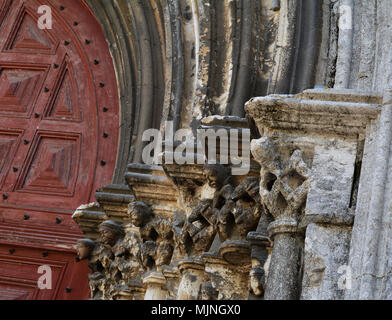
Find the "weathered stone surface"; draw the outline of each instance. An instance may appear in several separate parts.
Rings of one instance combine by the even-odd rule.
[[[177,300],[197,300],[200,296],[202,284],[205,282],[204,266],[204,262],[199,258],[187,258],[180,261],[178,267],[182,275],[181,282],[178,289]]]
[[[287,236],[283,234],[279,234],[274,239],[274,243],[269,270],[266,287],[266,292],[264,298],[267,300],[295,300],[299,299],[300,293],[300,285],[301,257],[303,249],[303,239],[295,236]]]
[[[357,208],[350,254],[350,266],[352,274],[353,289],[346,292],[346,299],[390,299],[390,278],[391,262],[388,252],[391,243],[390,222],[391,181],[390,158],[392,134],[390,126],[392,118],[392,90],[387,90],[384,95],[383,107],[378,124],[368,129],[363,161],[364,169],[360,182]]]
[[[161,272],[149,272],[143,279],[143,284],[145,284],[147,288],[146,291],[145,295],[144,300],[164,300],[168,297],[168,293],[166,289],[166,279]]]
[[[351,238],[351,227],[338,227],[334,226],[330,227],[321,226],[316,224],[311,224],[307,227],[304,251],[304,264],[301,299],[306,300],[343,300],[347,288],[343,279],[346,275],[349,250]]]
[[[362,183],[357,189],[358,169],[363,161],[364,173],[369,175],[376,130],[372,124],[377,118],[381,109],[378,96],[344,90],[310,90],[298,95],[254,99],[246,106],[263,136],[252,141],[252,154],[259,164],[260,176],[235,177],[230,175],[229,167],[220,164],[182,165],[163,164],[163,168],[140,165],[130,165],[126,177],[131,190],[130,194],[120,187],[110,186],[97,193],[99,203],[82,206],[75,212],[74,217],[93,241],[82,239],[79,246],[80,258],[89,258],[89,265],[94,273],[89,277],[94,299],[135,299],[145,293],[144,299],[342,299],[347,296],[351,279],[346,277],[351,237],[355,208],[361,213],[366,189]],[[201,122],[206,126],[232,128],[244,126],[244,120],[227,117],[211,117]],[[110,218],[125,226],[125,232],[116,238],[97,231],[100,223],[111,225]],[[275,112],[281,106],[299,115],[289,118],[285,112]],[[357,119],[349,126],[349,118],[355,114]],[[349,263],[356,267],[354,252]],[[360,229],[354,229],[356,239]],[[128,200],[127,213],[123,209]],[[358,250],[355,243],[350,250]],[[390,289],[385,285],[385,294]],[[379,128],[379,136],[384,133]],[[363,149],[365,136],[367,140]]]
[[[201,257],[205,263],[205,272],[212,284],[213,288],[218,292],[217,299],[220,300],[244,300],[248,298],[249,290],[249,275],[250,267],[242,266],[240,267],[236,266],[232,266],[220,257],[212,253],[206,253]]]
[[[319,214],[343,211],[348,209],[351,195],[354,176],[355,163],[357,152],[357,146],[355,142],[334,139],[330,139],[325,145],[315,146],[315,155],[313,160],[312,173],[310,181],[309,192],[306,207],[306,214]]]

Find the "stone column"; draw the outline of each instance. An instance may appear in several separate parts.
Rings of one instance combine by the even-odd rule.
[[[205,280],[204,267],[204,262],[199,258],[188,257],[180,261],[178,267],[182,275],[181,281],[178,289],[177,300],[197,300],[199,296],[201,287]]]
[[[300,277],[301,261],[303,246],[303,236],[299,233],[297,228],[298,222],[295,218],[280,218],[271,224],[269,228],[269,236],[274,242],[272,253],[271,260],[266,288],[266,292],[264,298],[266,300],[294,300],[299,298],[300,292]]]
[[[166,279],[163,275],[162,273],[153,271],[145,276],[143,279],[143,284],[145,284],[147,288],[146,291],[145,295],[144,300],[164,300],[167,298],[166,283]]]

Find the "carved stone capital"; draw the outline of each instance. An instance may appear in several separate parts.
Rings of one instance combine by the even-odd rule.
[[[298,221],[296,218],[292,217],[287,217],[281,216],[283,217],[280,217],[269,225],[268,230],[268,234],[271,239],[274,239],[275,236],[279,234],[291,234],[296,235],[299,231],[298,225]]]
[[[261,166],[260,196],[264,205],[276,219],[268,227],[268,235],[274,242],[266,288],[265,299],[299,299],[300,293],[301,257],[304,257],[304,268],[309,276],[322,274],[312,267],[313,256],[323,257],[326,262],[326,272],[330,275],[323,282],[323,286],[331,287],[330,278],[336,278],[337,260],[330,248],[339,247],[340,252],[347,252],[347,244],[353,217],[349,212],[349,208],[355,207],[358,189],[355,173],[361,169],[361,159],[364,152],[364,138],[371,123],[379,117],[381,110],[381,98],[377,95],[347,90],[309,90],[297,95],[277,95],[255,98],[249,101],[246,106],[247,112],[254,120],[263,137],[252,141],[252,153]],[[303,297],[307,297],[319,289],[306,280],[302,288]],[[317,286],[322,285],[316,280]],[[338,260],[341,266],[343,260]]]
[[[144,300],[165,300],[167,296],[166,285],[166,279],[162,273],[160,272],[149,272],[143,279],[143,284],[145,284],[147,289],[146,290],[145,296]]]
[[[204,263],[200,258],[196,257],[190,257],[180,261],[178,267],[181,273],[182,277],[179,287],[178,292],[177,299],[182,300],[197,300],[200,294],[200,289],[205,279],[204,268],[205,267]]]
[[[297,147],[291,147],[291,150],[287,148],[289,152],[280,150],[279,151],[277,146],[278,142],[267,136],[260,139],[252,141],[252,152],[255,158],[261,164],[260,181],[260,193],[261,201],[272,216],[276,219],[291,216],[298,217],[302,214],[301,209],[306,200],[309,188],[309,181],[311,168],[305,160],[305,153]]]
[[[178,267],[179,271],[183,274],[190,271],[195,271],[197,272],[204,271],[205,265],[204,261],[201,258],[197,257],[188,257],[184,259],[183,259],[178,263]]]
[[[253,232],[249,232],[247,236],[247,239],[251,245],[252,246],[257,246],[264,247],[266,248],[271,246],[271,242],[269,237],[265,234],[260,232],[255,232],[257,231]]]
[[[251,248],[248,242],[244,240],[228,240],[223,243],[219,249],[219,253],[225,261],[231,264],[236,266],[240,266],[246,268],[250,267],[251,261]]]

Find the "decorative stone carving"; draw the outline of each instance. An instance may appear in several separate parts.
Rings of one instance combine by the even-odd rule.
[[[78,257],[80,260],[88,258],[89,261],[88,265],[92,272],[89,276],[89,280],[92,299],[132,299],[133,295],[132,287],[139,287],[131,284],[137,280],[143,272],[141,257],[141,244],[139,239],[134,230],[127,228],[124,236],[124,228],[115,222],[110,220],[106,220],[99,225],[100,238],[95,242],[89,239],[83,239],[78,241]]]
[[[136,232],[130,226],[126,226],[126,233],[124,237],[120,243],[113,249],[114,258],[111,264],[111,272],[113,281],[123,286],[127,286],[131,282],[141,276],[139,275],[145,271],[142,265],[141,252],[142,245],[140,240]]]
[[[247,177],[235,188],[231,195],[231,201],[234,202],[234,207],[230,213],[233,223],[232,230],[229,238],[220,246],[219,253],[225,260],[234,265],[247,265],[251,263],[251,249],[246,239],[247,234],[251,231],[255,231],[262,215],[265,215],[265,211],[262,206],[260,201],[259,186],[259,179],[251,177]]]
[[[233,213],[236,231],[232,232],[237,235],[240,239],[245,239],[248,233],[256,229],[260,219],[261,215],[264,214],[264,210],[261,204],[261,200],[259,191],[259,187],[260,183],[258,179],[251,177],[246,177],[235,189],[231,195],[231,199],[235,202],[235,206],[232,213]]]
[[[79,239],[77,243],[77,260],[80,261],[90,258],[91,254],[94,249],[95,245],[94,241],[90,239]]]
[[[271,139],[267,137],[254,142],[253,154],[262,166],[261,175],[260,194],[262,202],[275,219],[286,217],[298,217],[300,208],[304,205],[307,195],[309,184],[310,169],[303,159],[303,152],[297,149],[292,154],[288,161],[283,162],[280,158]]]
[[[99,231],[101,235],[101,241],[104,245],[114,248],[117,244],[118,246],[119,241],[123,235],[123,231],[122,227],[115,222],[110,220],[109,220],[102,222],[100,226],[99,227]]]
[[[206,164],[203,168],[203,173],[208,184],[214,191],[213,199],[205,199],[194,202],[193,209],[187,219],[184,215],[176,214],[175,218],[172,225],[175,241],[180,252],[184,255],[200,255],[209,250],[217,233],[221,243],[231,239],[230,248],[235,243],[231,240],[245,241],[244,243],[240,243],[238,248],[246,248],[246,255],[250,257],[250,248],[245,240],[248,232],[256,230],[260,217],[264,211],[260,203],[259,187],[259,183],[258,179],[250,177],[244,178],[236,188],[232,183],[232,178],[224,166],[217,164],[212,165]]]
[[[154,214],[149,206],[142,202],[134,201],[129,204],[128,209],[128,214],[132,224],[140,229],[139,230],[142,242],[143,242],[141,251],[142,263],[147,270],[151,270],[155,268],[160,271],[161,271],[163,265],[169,265],[173,254],[173,234],[170,221],[167,220],[159,216]]]
[[[215,214],[213,210],[211,210],[212,202],[211,200],[203,200],[195,207],[191,214],[187,219],[183,227],[183,239],[189,238],[191,241],[191,248],[187,249],[189,253],[195,255],[201,254],[203,252],[208,251],[215,237],[216,233],[216,218]]]
[[[269,214],[263,214],[260,219],[256,231],[248,232],[247,239],[250,244],[251,250],[251,262],[252,268],[250,272],[250,294],[249,299],[262,299],[264,295],[267,275],[266,270],[268,269],[267,262],[271,252],[271,242],[267,234],[267,229],[269,225],[273,220],[273,217]]]
[[[266,299],[295,299],[299,297],[299,278],[302,241],[298,226],[300,220],[304,213],[305,203],[309,187],[310,168],[305,162],[303,158],[303,153],[300,149],[295,149],[287,160],[283,160],[277,151],[273,141],[268,137],[264,137],[260,139],[252,142],[252,153],[261,165],[261,173],[260,192],[261,200],[265,207],[275,220],[268,227],[268,235],[274,241],[274,245],[271,260],[271,271],[268,278],[267,285]],[[283,287],[276,286],[279,281],[284,283]],[[283,273],[278,270],[284,270]]]
[[[232,178],[223,166],[218,164],[212,165],[206,164],[203,171],[210,187],[215,189],[214,197],[209,209],[206,202],[201,206],[208,207],[202,211],[209,211],[210,221],[214,221],[219,235],[220,241],[245,239],[248,232],[256,229],[258,222],[263,211],[260,202],[258,179],[250,177],[245,178],[235,189],[231,180]]]

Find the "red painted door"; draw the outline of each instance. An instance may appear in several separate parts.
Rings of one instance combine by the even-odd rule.
[[[83,236],[71,218],[73,211],[81,204],[94,201],[95,190],[111,182],[114,171],[117,152],[119,101],[113,64],[103,32],[86,4],[79,0],[0,0],[0,298],[51,299],[76,299],[88,297],[85,263],[77,263],[74,258],[75,240]],[[33,284],[41,275],[36,272],[41,264],[53,265],[54,289],[42,293]],[[52,29],[40,29],[38,22],[42,14],[48,14],[47,7],[51,9]],[[38,11],[43,4],[47,6],[45,11]],[[42,20],[48,28],[47,20]]]

